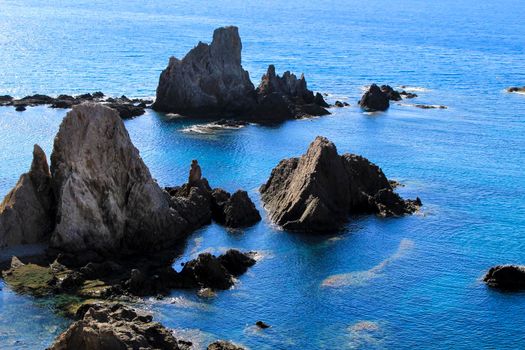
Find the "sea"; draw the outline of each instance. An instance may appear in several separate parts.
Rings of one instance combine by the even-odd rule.
[[[331,115],[312,119],[294,120],[271,126],[251,125],[237,129],[210,127],[205,120],[193,120],[151,111],[124,124],[149,169],[162,187],[186,182],[191,161],[197,158],[210,185],[232,191],[245,188],[265,218],[246,230],[228,230],[214,223],[195,232],[188,238],[183,255],[176,257],[174,267],[206,250],[217,255],[229,248],[258,252],[258,261],[231,289],[204,300],[193,291],[174,291],[166,298],[147,298],[137,303],[181,338],[191,340],[199,350],[216,339],[226,339],[250,349],[525,349],[525,293],[504,293],[487,288],[481,278],[493,264],[525,264],[525,95],[505,92],[505,87],[525,85],[525,2],[521,0],[481,1],[477,0],[267,1],[222,0],[210,2],[198,1],[0,0],[0,93],[20,97],[36,93],[52,95],[103,91],[106,95],[151,98],[170,56],[182,57],[200,41],[210,42],[215,27],[238,25],[243,44],[242,63],[256,86],[270,63],[279,72],[304,73],[310,89],[327,94],[326,100],[348,102],[350,107],[330,109]],[[406,198],[420,197],[424,206],[414,215],[398,218],[353,216],[341,232],[322,236],[284,232],[267,220],[258,190],[281,159],[300,156],[318,134],[335,142],[339,152],[363,155],[381,167],[389,179],[400,181],[399,193]],[[18,113],[11,107],[0,107],[0,197],[6,194],[29,167],[35,142],[50,155],[55,134],[67,110],[39,106]],[[56,314],[54,301],[16,294],[0,280],[0,349],[45,349],[72,321]],[[385,84],[418,94],[418,98],[394,103],[385,113],[364,113],[356,102],[370,83]],[[419,109],[414,104],[443,105],[448,109]],[[272,327],[262,331],[253,325],[261,319]]]

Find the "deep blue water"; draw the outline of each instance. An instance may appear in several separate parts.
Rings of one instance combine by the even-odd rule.
[[[205,250],[218,252],[231,247],[261,252],[261,259],[231,290],[222,292],[210,300],[199,299],[193,292],[175,292],[165,300],[145,299],[144,304],[168,327],[202,345],[219,338],[229,339],[253,349],[377,349],[390,348],[525,349],[525,293],[500,293],[488,289],[479,279],[492,264],[525,262],[525,172],[525,95],[504,93],[504,87],[525,84],[525,4],[521,1],[421,1],[411,0],[362,2],[268,1],[251,4],[237,0],[206,3],[159,1],[149,5],[139,1],[58,1],[48,4],[38,1],[0,1],[0,95],[79,93],[100,90],[112,95],[154,96],[158,76],[172,54],[180,57],[200,40],[209,42],[214,27],[232,24],[239,26],[243,44],[243,64],[256,84],[270,62],[280,71],[304,72],[311,88],[353,104],[324,118],[288,122],[276,127],[249,126],[239,130],[205,134],[182,132],[196,122],[173,119],[153,112],[126,122],[131,137],[151,171],[163,186],[185,182],[191,159],[197,158],[211,184],[230,190],[245,188],[261,208],[257,190],[280,159],[302,154],[316,135],[323,135],[334,141],[340,151],[362,154],[383,168],[387,176],[407,185],[399,190],[405,197],[419,196],[425,204],[420,214],[398,219],[354,217],[343,234],[320,238],[278,231],[265,220],[250,229],[232,233],[214,224],[191,235],[182,261]],[[20,114],[11,108],[0,108],[0,195],[6,194],[30,164],[32,145],[38,142],[48,153],[65,111],[36,106]],[[44,349],[69,322],[55,315],[48,303],[15,294],[1,283],[0,298],[0,349]],[[388,112],[374,115],[364,114],[355,106],[364,86],[372,82],[418,87],[418,99],[406,103],[444,104],[448,110],[425,110],[394,104]],[[262,319],[273,327],[259,332],[250,325]]]

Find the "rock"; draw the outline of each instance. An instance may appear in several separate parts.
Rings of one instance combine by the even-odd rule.
[[[366,111],[386,111],[389,107],[389,98],[376,84],[372,84],[362,97],[359,103],[361,107]]]
[[[38,145],[34,145],[33,160],[29,172],[22,175],[16,185],[6,196],[0,205],[0,247],[11,246],[21,244],[29,244],[47,241],[54,226],[54,198],[51,186],[51,177],[45,153]]]
[[[187,281],[186,283],[187,287],[194,287],[198,286],[206,288],[206,287],[225,290],[230,288],[234,283],[232,276],[222,264],[218,258],[209,253],[200,253],[198,258],[190,261],[185,264],[180,274],[183,280]]]
[[[328,103],[324,100],[323,95],[318,92],[317,92],[314,98],[314,103],[319,106],[322,107],[326,108],[330,107]]]
[[[403,91],[400,92],[400,94],[403,98],[410,99],[418,97],[418,95],[414,93],[407,92],[403,90]]]
[[[350,214],[375,213],[384,216],[401,215],[413,212],[421,201],[405,201],[395,193],[381,169],[361,156],[350,154],[338,155],[335,145],[324,137],[317,137],[311,144],[306,153],[302,157],[282,160],[273,170],[267,183],[260,188],[262,198],[271,220],[285,229],[312,232],[323,232],[337,230],[346,222]]]
[[[253,266],[257,262],[251,256],[250,254],[242,253],[235,249],[230,249],[224,254],[219,256],[218,259],[221,263],[231,275],[235,276],[239,276],[245,273],[249,267]]]
[[[20,104],[21,105],[17,105],[15,109],[16,111],[21,112],[26,110],[26,105]]]
[[[160,249],[166,245],[172,245],[185,236],[189,229],[189,223],[175,210],[169,197],[152,178],[138,151],[133,145],[121,119],[114,110],[99,104],[85,103],[74,107],[66,116],[55,139],[53,152],[51,158],[51,168],[53,188],[57,202],[57,224],[51,238],[51,246],[62,251],[71,252],[80,252],[91,250],[103,255],[119,253],[123,250],[135,250],[143,253]]]
[[[398,101],[402,100],[402,98],[399,92],[393,89],[391,86],[387,85],[382,85],[380,89],[381,89],[381,91],[387,95],[388,99],[394,101]]]
[[[0,106],[6,106],[11,104],[13,100],[13,97],[9,95],[0,95]]]
[[[197,293],[197,295],[201,298],[209,299],[210,298],[214,298],[216,295],[215,291],[213,289],[209,288],[201,288]]]
[[[51,97],[46,95],[36,94],[31,96],[27,96],[19,100],[21,102],[28,105],[33,106],[48,104],[52,104],[55,100]]]
[[[124,103],[116,102],[114,103],[108,103],[107,106],[114,109],[118,112],[120,117],[123,119],[129,119],[138,116],[143,115],[145,112],[144,107],[136,106],[131,103]]]
[[[102,350],[125,349],[189,349],[189,342],[184,342],[180,344],[170,331],[160,324],[152,321],[151,316],[137,311],[129,307],[119,304],[112,305],[96,304],[91,304],[81,320],[75,322],[54,341],[49,350]]]
[[[334,104],[335,106],[340,108],[344,107],[344,104],[340,101],[336,101]]]
[[[499,265],[491,268],[484,277],[483,280],[491,287],[497,288],[505,290],[521,290],[525,289],[525,266],[511,265]]]
[[[447,109],[447,107],[442,105],[430,105],[416,104],[413,106],[418,108],[425,109]]]
[[[507,88],[507,92],[512,93],[512,92],[525,93],[525,86],[521,87],[511,87]]]
[[[270,326],[264,322],[262,321],[257,321],[256,324],[256,326],[262,329],[266,329],[271,327]]]
[[[189,175],[188,183],[191,187],[201,181],[202,177],[202,171],[199,165],[197,160],[192,160]]]
[[[224,220],[223,224],[228,227],[235,228],[239,228],[251,226],[260,221],[261,217],[254,204],[249,197],[246,191],[238,190],[225,202],[223,207],[224,213]]]
[[[157,91],[156,100],[152,107],[158,111],[193,115],[237,115],[252,108],[255,102],[254,87],[249,77],[249,73],[242,68],[241,61],[241,52],[242,46],[237,27],[232,26],[219,28],[214,31],[212,43],[208,45],[201,42],[194,48],[181,60],[171,56],[168,66],[161,74]]]
[[[211,344],[207,347],[207,350],[244,350],[244,348],[238,346],[230,342],[229,342],[222,340],[221,341],[217,341]]]
[[[99,91],[95,92],[92,95],[93,98],[97,99],[101,99],[105,97],[104,93],[103,93]]]

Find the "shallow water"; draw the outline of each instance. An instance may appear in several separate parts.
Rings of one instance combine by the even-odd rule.
[[[154,96],[158,75],[172,53],[180,57],[199,40],[208,41],[215,26],[238,24],[243,42],[243,63],[255,83],[271,62],[281,72],[286,69],[305,73],[310,87],[352,104],[326,117],[289,122],[273,127],[250,125],[240,129],[205,133],[183,132],[196,123],[151,112],[125,123],[135,144],[161,186],[185,182],[191,159],[197,158],[211,184],[231,191],[246,188],[261,209],[257,190],[280,159],[302,154],[315,136],[321,134],[333,140],[340,152],[360,153],[382,167],[388,177],[407,185],[398,189],[407,198],[420,197],[425,205],[420,214],[398,219],[354,217],[341,235],[315,237],[278,231],[265,220],[252,228],[231,232],[214,224],[193,233],[181,261],[204,251],[218,252],[231,247],[261,252],[260,261],[229,291],[219,292],[214,299],[201,299],[191,292],[174,292],[170,298],[143,302],[166,325],[201,345],[218,338],[230,339],[253,349],[455,348],[460,349],[485,348],[512,349],[525,347],[525,293],[500,293],[487,289],[479,280],[491,264],[525,263],[525,197],[523,164],[525,160],[525,95],[504,93],[507,86],[525,85],[525,4],[519,1],[501,1],[496,4],[465,1],[418,2],[409,0],[340,4],[335,2],[291,1],[284,4],[275,1],[249,5],[237,0],[203,6],[186,1],[176,3],[161,1],[146,5],[141,2],[61,1],[51,6],[26,0],[0,2],[0,93],[21,96],[32,93],[75,93],[100,90],[112,95]],[[30,164],[32,145],[38,142],[48,153],[65,111],[36,107],[19,114],[11,108],[0,108],[0,193],[5,195]],[[68,323],[53,313],[49,302],[16,295],[1,283],[0,298],[0,349],[43,349]],[[405,102],[448,106],[447,110],[425,110],[394,104],[387,113],[364,114],[355,106],[364,85],[373,82],[413,86],[421,97]],[[251,326],[259,319],[273,326],[261,332]],[[327,288],[322,282],[332,279],[340,282]]]

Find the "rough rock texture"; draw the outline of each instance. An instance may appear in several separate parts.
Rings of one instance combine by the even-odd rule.
[[[388,99],[394,101],[398,101],[402,100],[402,98],[400,92],[397,91],[392,88],[391,86],[387,85],[382,85],[380,89],[381,89],[381,91],[387,95]]]
[[[241,66],[241,52],[242,46],[237,27],[232,26],[219,28],[214,31],[212,44],[200,43],[181,60],[171,57],[167,68],[161,73],[155,102],[152,106],[155,110],[197,117],[219,117],[230,116],[261,121],[278,121],[310,115],[322,115],[330,113],[323,107],[328,107],[322,96],[307,89],[304,75],[299,78],[287,71],[281,78],[275,74],[275,68],[272,64],[262,79],[260,86],[255,90],[248,73]]]
[[[282,77],[276,74],[274,65],[270,65],[266,74],[262,77],[261,82],[257,89],[257,100],[258,104],[254,113],[261,118],[280,119],[296,118],[311,115],[325,115],[330,113],[324,107],[328,106],[320,94],[314,95],[312,91],[308,90],[306,81],[303,74],[299,79],[295,75],[286,70]]]
[[[216,29],[213,34],[213,42],[209,45],[201,42],[194,48],[181,60],[171,56],[168,66],[162,73],[160,77],[154,109],[160,111],[194,115],[225,114],[238,114],[250,109],[255,102],[254,87],[249,77],[249,73],[242,68],[241,61],[241,52],[242,46],[237,27],[230,26]]]
[[[251,226],[260,221],[261,217],[254,204],[249,197],[246,191],[238,190],[232,195],[221,189],[215,189],[212,193],[214,206],[213,213],[216,221],[230,228],[239,228]]]
[[[207,350],[243,350],[245,349],[232,343],[227,341],[221,340],[222,341],[217,341],[211,344],[207,347]]]
[[[38,145],[34,145],[33,160],[29,172],[22,175],[14,188],[9,192],[0,205],[0,247],[11,246],[19,244],[27,244],[41,242],[47,240],[53,228],[54,222],[53,214],[54,206],[54,202],[53,193],[51,189],[51,180],[50,173],[45,153]]]
[[[84,251],[89,249],[102,253],[112,253],[127,249],[144,251],[155,250],[166,244],[172,244],[183,236],[190,226],[187,220],[174,209],[169,197],[152,178],[150,173],[130,139],[122,121],[114,110],[99,104],[89,103],[75,106],[66,116],[55,139],[51,162],[52,183],[57,203],[57,214],[56,227],[51,238],[51,246],[66,251]]]
[[[361,107],[366,111],[386,111],[389,107],[389,99],[388,95],[383,92],[376,84],[372,84],[362,97],[359,103]]]
[[[249,267],[253,266],[257,262],[252,257],[253,254],[249,253],[242,253],[239,251],[234,249],[230,249],[224,254],[219,256],[218,259],[228,272],[234,276],[239,276],[245,273]]]
[[[100,350],[131,349],[151,349],[182,350],[191,349],[191,343],[177,340],[170,331],[160,324],[152,321],[151,315],[147,315],[120,304],[111,305],[93,304],[87,307],[82,319],[74,323],[63,333],[57,338],[49,350]]]
[[[496,288],[508,290],[521,290],[525,289],[525,266],[509,265],[500,265],[491,268],[484,277],[484,281],[490,286]]]
[[[302,157],[283,160],[274,168],[268,181],[260,190],[262,198],[271,220],[285,229],[316,232],[331,231],[338,229],[348,218],[349,214],[366,213],[374,213],[384,216],[397,216],[415,211],[420,205],[419,198],[415,201],[403,200],[395,193],[381,169],[363,157],[351,154],[338,155],[335,145],[324,137],[317,137]]]

